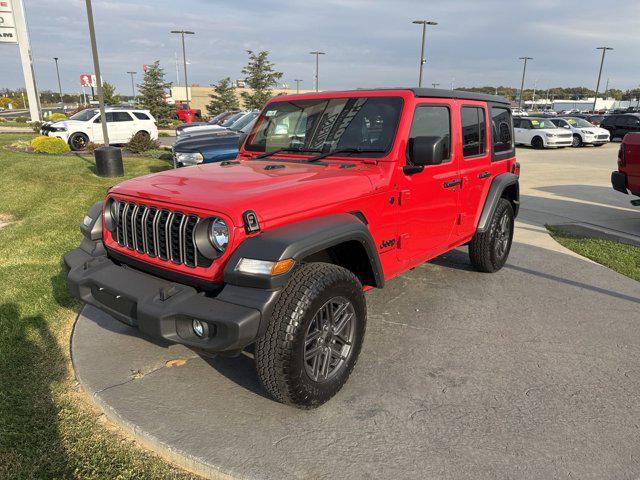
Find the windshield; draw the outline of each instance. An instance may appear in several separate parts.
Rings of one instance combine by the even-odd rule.
[[[379,154],[363,153],[368,156],[383,156],[391,149],[402,108],[402,99],[398,97],[352,97],[348,98],[314,99],[270,103],[257,120],[257,129],[247,142],[246,150],[257,152],[271,152],[286,148],[317,152],[324,152],[340,149],[380,150]]]
[[[578,128],[584,128],[593,127],[594,125],[589,122],[588,121],[581,118],[567,118],[566,121],[571,125]]]
[[[222,122],[221,121],[220,126],[225,127],[227,127],[231,126],[231,125],[245,114],[244,112],[240,112],[230,116]]]
[[[71,120],[86,121],[90,120],[98,113],[98,109],[86,109],[77,113],[70,117]]]
[[[554,129],[558,128],[551,120],[547,119],[531,119],[531,127],[534,129]]]
[[[259,112],[252,112],[245,115],[232,124],[229,128],[231,130],[235,131],[239,131],[250,122],[255,118],[257,117],[258,113]]]

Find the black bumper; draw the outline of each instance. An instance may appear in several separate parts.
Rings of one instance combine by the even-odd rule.
[[[625,173],[617,171],[613,171],[611,175],[611,181],[613,189],[624,194],[628,194],[626,183],[626,177]]]
[[[166,340],[211,352],[237,351],[254,342],[266,328],[271,308],[279,292],[226,285],[217,297],[209,297],[189,286],[159,278],[116,263],[104,255],[94,256],[79,248],[66,254],[63,259],[68,272],[68,287],[72,295],[104,311],[119,320],[138,329],[150,337]],[[191,324],[194,318],[207,323],[208,333],[204,338],[196,337]]]

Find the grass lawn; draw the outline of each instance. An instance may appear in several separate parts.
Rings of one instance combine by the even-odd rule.
[[[0,122],[0,126],[3,127],[15,127],[26,128],[30,128],[30,125],[27,123],[19,123],[15,121],[11,120],[11,121]]]
[[[556,228],[547,227],[553,238],[565,247],[581,255],[610,268],[615,271],[634,279],[640,282],[640,248],[607,240],[588,238],[572,235]]]
[[[6,223],[0,230],[0,479],[45,478],[100,478],[119,479],[194,478],[143,450],[111,426],[84,395],[74,380],[69,357],[70,332],[80,304],[68,295],[60,261],[63,253],[77,246],[81,238],[78,227],[89,205],[103,198],[107,188],[119,180],[98,178],[94,173],[92,157],[88,156],[47,156],[11,152],[2,147],[18,140],[30,140],[31,135],[0,134],[0,224]],[[125,158],[125,170],[129,178],[169,168],[169,163],[157,158]]]

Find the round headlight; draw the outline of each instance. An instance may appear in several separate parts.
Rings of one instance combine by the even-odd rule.
[[[210,222],[209,233],[210,240],[213,245],[218,251],[223,252],[226,248],[229,241],[229,230],[226,224],[221,218],[215,218]]]
[[[104,214],[105,225],[109,231],[113,232],[116,228],[117,224],[118,213],[119,207],[119,202],[113,198],[109,198],[105,209]]]

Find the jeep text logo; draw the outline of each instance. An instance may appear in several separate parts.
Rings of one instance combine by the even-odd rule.
[[[395,238],[391,239],[382,241],[379,247],[381,249],[382,249],[393,246],[395,243]]]

